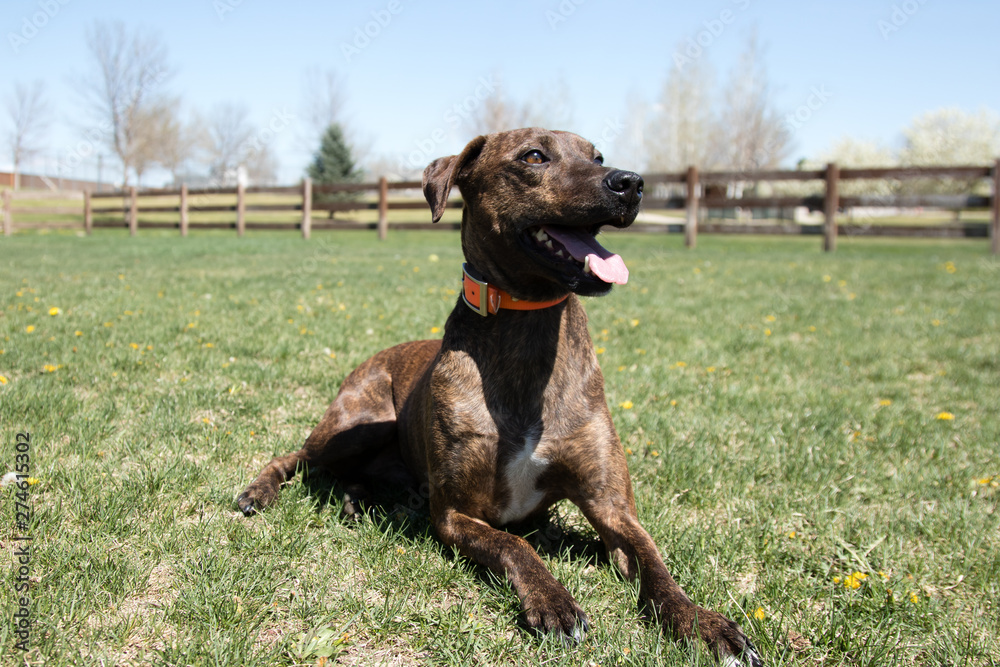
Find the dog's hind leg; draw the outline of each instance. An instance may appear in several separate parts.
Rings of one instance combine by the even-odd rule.
[[[345,513],[356,514],[356,502],[365,494],[352,477],[368,463],[379,457],[387,447],[395,445],[397,436],[396,413],[393,398],[392,374],[381,358],[383,353],[363,363],[345,379],[336,398],[299,450],[273,458],[237,499],[238,508],[248,516],[268,506],[277,496],[281,485],[291,478],[299,468],[317,468],[326,470],[348,482],[348,495],[345,499]]]

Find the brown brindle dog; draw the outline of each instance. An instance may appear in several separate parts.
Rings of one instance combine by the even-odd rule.
[[[695,605],[669,574],[654,542],[639,523],[624,452],[609,415],[601,373],[578,295],[602,295],[629,276],[622,259],[601,247],[594,237],[603,226],[630,226],[639,210],[643,181],[636,173],[607,168],[595,146],[577,135],[531,128],[476,137],[459,155],[437,159],[424,171],[423,188],[436,222],[442,217],[450,190],[457,185],[465,200],[460,237],[466,261],[463,293],[447,321],[443,341],[408,342],[376,354],[346,377],[337,396],[299,451],[273,459],[236,501],[247,516],[275,500],[280,486],[301,466],[326,469],[346,483],[345,512],[355,514],[362,481],[411,478],[428,489],[431,519],[443,542],[513,583],[529,627],[579,639],[588,628],[587,616],[523,538],[496,528],[542,512],[563,498],[576,504],[600,535],[614,564],[629,578],[640,577],[640,596],[671,637],[703,639],[723,664],[760,666],[759,655],[737,624],[722,615]]]

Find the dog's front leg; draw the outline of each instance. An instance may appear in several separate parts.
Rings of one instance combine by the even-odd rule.
[[[579,641],[588,628],[587,616],[564,586],[549,572],[533,548],[523,538],[492,527],[486,523],[451,509],[445,511],[435,521],[435,527],[439,536],[445,544],[456,546],[463,555],[488,568],[496,574],[508,578],[517,592],[527,625],[538,631],[557,632]]]
[[[592,503],[581,506],[585,515],[599,533],[611,559],[629,580],[638,576],[640,581],[640,598],[667,633],[679,639],[702,639],[724,667],[761,667],[762,663],[755,648],[738,625],[720,613],[700,607],[691,601],[669,573],[653,540],[640,524],[629,504],[623,500],[619,502]]]

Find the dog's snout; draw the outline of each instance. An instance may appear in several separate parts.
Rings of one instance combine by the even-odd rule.
[[[605,177],[604,183],[607,188],[627,199],[637,199],[641,198],[643,189],[643,178],[638,174],[630,171],[618,170],[614,170]]]

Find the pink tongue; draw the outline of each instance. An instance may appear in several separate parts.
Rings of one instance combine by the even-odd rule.
[[[574,259],[583,263],[588,256],[590,270],[599,278],[605,282],[617,284],[626,284],[630,273],[621,257],[603,248],[593,236],[584,230],[577,231],[566,227],[554,227],[542,226],[543,231],[564,246]]]

